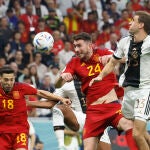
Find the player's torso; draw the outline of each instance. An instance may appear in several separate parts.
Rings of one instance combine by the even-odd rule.
[[[7,94],[0,88],[0,117],[3,114],[7,115],[11,114],[9,115],[14,115],[12,114],[17,115],[15,114],[20,113],[26,111],[26,105],[25,98],[21,91],[19,89],[15,88],[14,87],[13,91]]]
[[[132,43],[132,47],[131,44],[131,40],[130,38],[126,38],[124,41],[125,45],[124,43],[123,49],[124,55],[127,59],[127,62],[125,68],[125,74],[122,75],[120,79],[120,83],[124,85],[125,86],[143,87],[145,87],[150,86],[150,73],[148,68],[146,67],[150,66],[150,36],[148,36],[145,40],[138,43]]]

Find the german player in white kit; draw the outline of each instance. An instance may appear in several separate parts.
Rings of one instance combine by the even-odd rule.
[[[124,117],[128,119],[132,119],[134,124],[133,131],[133,136],[136,141],[139,150],[150,150],[150,138],[148,132],[146,131],[146,127],[147,123],[150,113],[150,71],[148,68],[150,65],[150,36],[148,35],[150,32],[150,14],[146,12],[142,11],[137,11],[134,16],[133,19],[130,24],[129,31],[131,35],[124,38],[120,40],[117,50],[109,62],[105,67],[101,73],[95,78],[91,80],[90,85],[94,84],[94,82],[98,82],[102,80],[105,76],[111,72],[122,57],[126,57],[127,59],[125,69],[123,74],[121,75],[120,80],[120,85],[121,85],[126,88],[125,89],[125,94],[123,99],[122,110]]]

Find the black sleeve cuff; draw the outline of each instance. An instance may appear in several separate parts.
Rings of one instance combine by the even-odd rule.
[[[123,58],[116,57],[113,53],[113,57],[118,60],[122,59]]]

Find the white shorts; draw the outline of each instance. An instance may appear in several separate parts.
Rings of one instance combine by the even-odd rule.
[[[150,89],[142,89],[130,87],[126,87],[128,88],[125,88],[125,93],[122,104],[122,111],[124,116],[129,119],[133,119],[137,118],[141,120],[146,121],[148,118],[150,114]]]
[[[79,130],[80,133],[81,131],[82,133],[83,129],[85,123],[86,115],[85,113],[78,111],[80,112],[76,111],[73,110],[74,113],[76,117],[80,127]],[[103,135],[101,136],[100,141],[110,144],[111,143],[109,138],[108,131],[109,131],[111,127],[107,127],[104,131]]]

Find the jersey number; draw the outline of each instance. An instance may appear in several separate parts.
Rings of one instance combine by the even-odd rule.
[[[96,74],[95,73],[99,72],[100,74],[101,70],[99,63],[98,65],[97,63],[95,67],[94,67],[91,65],[86,68],[89,70],[88,76],[92,76]]]
[[[22,143],[22,145],[26,145],[27,137],[25,133],[21,133],[21,134],[17,136],[17,143],[23,142]]]
[[[5,100],[5,98],[2,102],[4,110],[5,109],[13,109],[14,107],[14,105],[13,100]]]

